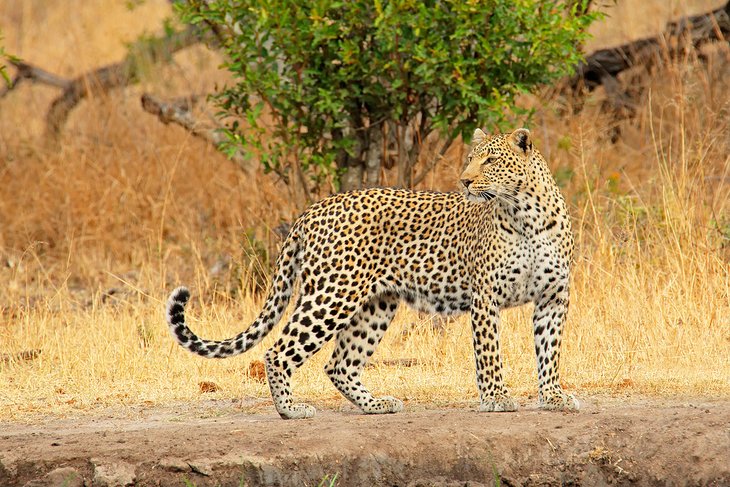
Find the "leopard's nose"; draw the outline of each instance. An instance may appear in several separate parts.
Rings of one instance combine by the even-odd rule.
[[[474,181],[473,180],[467,179],[461,179],[461,182],[466,189],[468,189],[470,184]]]

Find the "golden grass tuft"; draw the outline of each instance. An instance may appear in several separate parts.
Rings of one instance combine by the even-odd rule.
[[[163,316],[166,293],[182,282],[192,287],[191,327],[207,338],[231,337],[253,320],[261,306],[260,277],[276,239],[271,229],[297,215],[284,186],[260,172],[250,178],[217,153],[178,128],[164,126],[138,108],[142,90],[179,94],[208,91],[222,76],[202,49],[180,53],[173,67],[157,68],[143,84],[82,104],[72,115],[59,152],[46,149],[40,139],[43,113],[55,91],[28,85],[0,101],[0,384],[0,420],[28,421],[45,414],[78,414],[116,405],[151,405],[211,398],[253,398],[255,406],[270,411],[269,388],[254,371],[278,330],[246,355],[224,361],[206,361],[179,348],[168,335]],[[547,156],[571,206],[578,247],[561,370],[565,386],[577,394],[626,394],[730,396],[730,115],[728,52],[719,50],[703,64],[693,57],[666,66],[644,81],[643,103],[632,120],[618,121],[601,111],[602,92],[590,94],[583,112],[572,114],[569,100],[552,99],[540,104],[531,125],[539,149]],[[374,392],[402,397],[412,408],[473,404],[477,399],[468,319],[449,321],[401,309],[364,376]],[[97,29],[85,30],[74,22],[57,44],[29,37],[27,22],[38,21],[42,5],[37,2],[10,2],[0,17],[19,20],[12,24],[0,23],[10,52],[17,41],[28,60],[41,62],[73,47],[84,70],[122,56],[119,39],[132,40],[140,31],[116,30],[113,43],[103,32],[105,2],[91,2],[81,18],[98,13]],[[507,383],[522,402],[536,401],[536,376],[529,308],[504,313],[502,337]],[[322,370],[331,350],[331,343],[294,376],[294,393],[304,400],[332,408],[346,404]],[[454,155],[425,184],[431,189],[452,190],[462,162]],[[60,4],[44,12],[49,23],[69,10]],[[148,1],[148,18],[167,15],[157,2]],[[116,22],[124,22],[124,10],[115,4]],[[610,132],[621,130],[618,143],[610,143]],[[48,39],[63,29],[45,30]]]

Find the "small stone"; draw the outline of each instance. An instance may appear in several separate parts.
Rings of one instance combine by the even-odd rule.
[[[83,487],[84,484],[82,475],[75,469],[70,467],[64,467],[62,468],[58,468],[46,474],[43,478],[31,480],[25,484],[25,487],[52,487],[56,486],[75,487]]]
[[[187,463],[191,471],[195,473],[206,477],[212,475],[212,466],[215,462],[211,460],[207,459],[201,459],[197,460],[191,461]]]
[[[136,479],[135,470],[135,466],[121,462],[101,463],[92,459],[94,466],[94,475],[92,483],[92,487],[124,487],[133,485]]]
[[[165,457],[159,460],[159,467],[166,471],[173,472],[187,472],[192,471],[188,463],[178,458],[169,457]]]
[[[8,452],[3,452],[0,456],[0,473],[6,472],[10,477],[14,477],[17,473],[17,457],[13,456]]]

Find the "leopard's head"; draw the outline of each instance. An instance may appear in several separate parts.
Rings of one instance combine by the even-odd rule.
[[[533,146],[529,130],[522,127],[509,134],[500,134],[489,136],[480,129],[475,130],[472,140],[472,148],[467,157],[467,166],[461,175],[460,180],[468,200],[478,202],[488,201],[497,198],[503,201],[514,202],[519,199],[520,192],[525,189],[533,152]]]

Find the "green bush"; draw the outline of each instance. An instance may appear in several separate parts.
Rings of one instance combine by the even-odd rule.
[[[586,1],[491,0],[427,1],[403,0],[350,1],[320,0],[195,0],[178,7],[184,21],[209,27],[214,32],[226,56],[225,67],[233,73],[236,82],[215,95],[223,117],[227,120],[228,151],[243,150],[289,181],[310,189],[325,181],[333,181],[335,189],[345,190],[378,183],[384,148],[392,147],[398,167],[398,184],[410,187],[414,182],[415,161],[427,138],[438,141],[437,153],[442,154],[459,134],[466,139],[477,126],[503,125],[517,95],[570,73],[581,57],[578,48],[596,14],[586,12]]]

